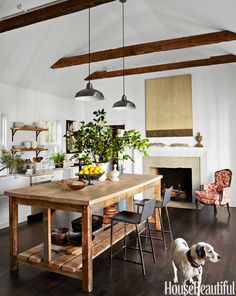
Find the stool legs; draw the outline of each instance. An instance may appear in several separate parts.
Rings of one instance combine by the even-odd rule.
[[[160,220],[161,226],[161,231],[164,244],[164,248],[167,249],[166,244],[166,240],[165,236],[163,223],[162,216],[161,208],[158,208]]]
[[[166,214],[168,222],[169,229],[170,233],[171,240],[173,243],[173,237],[171,225],[169,216],[168,209],[169,208],[165,207]]]
[[[143,275],[147,274],[146,273],[145,268],[143,255],[141,242],[140,235],[139,233],[137,224],[134,226],[136,227],[136,231],[138,239],[138,248],[139,250],[141,263],[142,267]]]
[[[123,256],[126,261],[126,223],[124,223],[124,237],[123,241],[124,255]]]
[[[111,218],[111,227],[110,242],[110,259],[109,266],[111,269],[113,254],[113,221]]]
[[[149,234],[151,247],[152,251],[153,259],[154,263],[156,263],[155,250],[154,252],[153,241],[152,239],[150,225],[148,219],[147,220],[148,230]]]

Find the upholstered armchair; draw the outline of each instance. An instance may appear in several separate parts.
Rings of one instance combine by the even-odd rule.
[[[217,210],[217,206],[227,206],[227,208],[229,216],[230,216],[229,204],[230,198],[230,188],[232,176],[232,174],[231,170],[227,169],[223,169],[215,172],[215,183],[214,183],[209,184],[201,186],[203,187],[201,191],[196,191],[195,194],[195,200],[197,208],[198,208],[198,202],[206,205],[210,205],[214,206],[214,210],[216,214]]]

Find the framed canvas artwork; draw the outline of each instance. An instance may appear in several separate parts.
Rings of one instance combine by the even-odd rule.
[[[174,137],[193,136],[192,107],[192,95],[191,74],[176,76],[151,79],[145,81],[146,101],[146,137]]]

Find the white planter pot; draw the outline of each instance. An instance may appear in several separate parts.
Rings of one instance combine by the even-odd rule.
[[[104,172],[104,174],[97,180],[101,181],[105,181],[107,178],[107,174],[108,170],[109,162],[107,163],[98,163],[98,165]]]

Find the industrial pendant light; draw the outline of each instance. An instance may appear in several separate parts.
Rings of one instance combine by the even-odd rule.
[[[125,94],[125,76],[124,72],[125,68],[125,58],[124,49],[125,43],[124,45],[125,34],[125,30],[124,25],[125,27],[124,20],[124,3],[127,1],[125,0],[119,0],[122,4],[122,26],[123,44],[123,94],[121,100],[117,101],[113,106],[113,109],[119,110],[130,109],[135,109],[136,107],[134,103],[128,100]]]
[[[92,84],[89,78],[89,81],[86,86],[86,88],[77,92],[75,96],[75,100],[84,101],[97,101],[104,100],[104,96],[102,92],[93,88]],[[89,9],[89,64],[89,77],[90,75],[90,44],[91,40],[90,31],[90,7]]]

